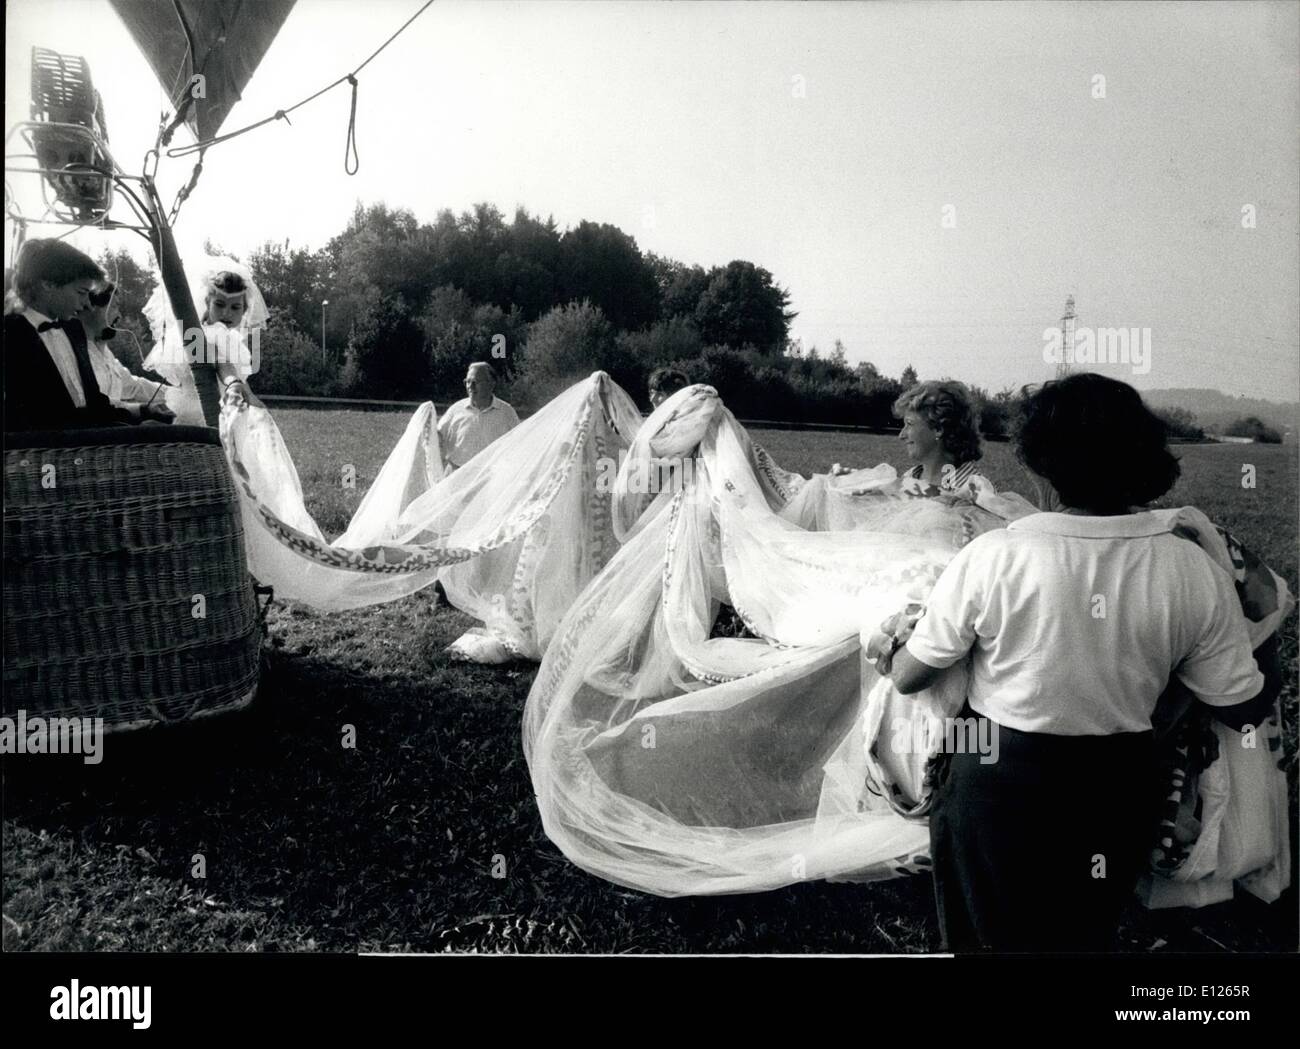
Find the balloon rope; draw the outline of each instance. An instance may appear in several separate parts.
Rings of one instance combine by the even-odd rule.
[[[356,75],[388,46],[435,1],[427,0],[418,11],[355,69],[288,108],[278,110],[272,115],[238,130],[187,146],[175,147],[167,150],[167,155],[172,158],[181,157],[227,141],[279,119],[287,119],[287,114],[303,106],[343,83],[351,83],[353,87],[353,125],[355,121],[355,101]],[[350,123],[349,132],[349,146],[355,153],[354,128]],[[349,170],[350,175],[356,170]]]
[[[355,134],[357,98],[357,79],[353,76],[348,76],[348,80],[352,86],[351,103],[351,109],[345,148],[345,172],[351,176],[356,174],[359,169],[359,155],[357,151]]]

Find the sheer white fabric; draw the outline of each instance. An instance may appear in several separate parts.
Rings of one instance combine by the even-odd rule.
[[[567,615],[545,656],[525,710],[523,738],[544,827],[557,846],[578,866],[618,884],[665,896],[760,891],[811,878],[885,878],[917,869],[929,842],[924,822],[909,819],[867,788],[867,701],[884,683],[860,657],[859,630],[924,597],[967,533],[1002,526],[1005,520],[967,500],[914,499],[882,485],[875,504],[862,498],[854,506],[860,519],[889,526],[872,530],[806,531],[781,513],[817,513],[818,492],[764,468],[770,463],[707,386],[674,393],[644,424],[620,473],[614,511],[625,544]],[[709,638],[720,602],[730,603],[760,639]],[[950,681],[911,709],[947,709],[961,702],[963,687]],[[650,497],[634,481],[657,463],[668,462],[671,485]]]
[[[759,891],[810,879],[874,880],[926,867],[930,760],[965,696],[966,667],[956,666],[927,692],[904,698],[862,657],[860,641],[891,613],[923,601],[946,563],[971,538],[1035,509],[1018,496],[993,493],[985,484],[923,498],[887,467],[806,481],[777,467],[707,387],[689,387],[665,401],[645,424],[626,393],[599,371],[568,390],[450,476],[442,478],[434,406],[418,410],[343,535],[329,544],[307,511],[298,475],[271,416],[257,407],[223,411],[222,436],[239,490],[251,572],[283,597],[333,611],[398,599],[442,579],[450,600],[485,624],[457,643],[464,655],[482,660],[543,659],[524,713],[523,740],[545,831],[574,863],[613,882],[663,896]],[[1224,746],[1225,762],[1204,781],[1208,831],[1185,870],[1181,895],[1158,885],[1149,900],[1187,902],[1238,876],[1265,897],[1289,882],[1285,787],[1263,749]],[[758,639],[709,637],[722,602],[732,605]],[[1227,559],[1207,521],[1181,510],[1212,557]],[[1258,644],[1286,613],[1283,606],[1251,635]]]
[[[1274,902],[1291,884],[1291,825],[1286,774],[1279,762],[1285,735],[1278,703],[1271,713],[1253,732],[1253,745],[1244,745],[1242,733],[1216,721],[1210,723],[1217,741],[1217,758],[1197,777],[1200,823],[1199,834],[1184,864],[1170,874],[1145,877],[1138,895],[1152,909],[1180,906],[1200,907],[1231,899],[1237,886],[1267,902]],[[1171,528],[1198,544],[1223,569],[1233,574],[1235,565],[1220,532],[1202,512],[1189,506],[1157,512],[1169,520]],[[1270,569],[1260,567],[1270,577],[1276,598],[1272,611],[1255,620],[1243,614],[1252,646],[1256,649],[1277,631],[1296,603],[1285,581]]]
[[[762,891],[810,879],[871,881],[928,868],[928,828],[934,759],[964,702],[968,667],[955,665],[929,690],[905,698],[864,659],[862,642],[888,614],[923,600],[947,561],[970,539],[1036,509],[1017,495],[995,493],[984,483],[922,499],[888,467],[799,483],[764,471],[765,458],[707,387],[691,387],[671,397],[645,422],[620,473],[613,513],[625,545],[574,605],[546,654],[524,711],[523,742],[545,831],[575,865],[617,884],[664,896]],[[1162,878],[1145,895],[1150,906],[1197,902],[1233,879],[1268,900],[1290,881],[1285,780],[1270,761],[1271,745],[1245,750],[1220,726],[1222,762],[1204,780],[1206,831],[1177,885]],[[715,614],[721,601],[731,604],[759,639],[709,638]],[[1184,508],[1167,512],[1200,533],[1211,557],[1227,560],[1203,514]],[[1281,598],[1273,615],[1251,627],[1256,644],[1286,615],[1291,600],[1275,576]],[[839,529],[822,533],[798,527],[800,521]],[[667,485],[656,492],[646,475]]]
[[[411,538],[446,535],[457,545],[476,549],[476,555],[441,571],[440,578],[450,603],[481,621],[493,647],[474,649],[463,638],[460,653],[481,662],[511,657],[539,661],[557,626],[583,588],[604,568],[618,546],[611,522],[612,481],[616,467],[641,423],[641,414],[627,393],[601,371],[561,395],[473,458],[408,508],[401,521]],[[486,545],[480,537],[495,535],[496,524],[522,515],[530,520],[529,527],[501,545]]]
[[[267,307],[248,267],[232,258],[204,254],[192,256],[197,262],[186,269],[190,288],[210,351],[215,355],[215,363],[231,363],[240,379],[248,379],[259,365],[251,344],[268,319]],[[169,385],[161,394],[180,425],[204,425],[205,421],[190,367],[192,352],[205,352],[194,339],[187,341],[182,327],[175,316],[165,290],[160,279],[143,310],[156,343],[143,364],[163,377]],[[238,328],[233,329],[219,323],[206,323],[204,316],[206,299],[212,279],[221,272],[233,272],[242,277],[246,286],[246,308]]]
[[[607,561],[616,546],[610,516],[612,485],[597,483],[601,475],[610,477],[641,420],[635,404],[605,373],[599,372],[568,390],[452,474],[443,478],[434,406],[426,403],[415,414],[341,537],[328,543],[306,509],[298,474],[271,415],[258,407],[225,408],[221,421],[222,438],[237,484],[251,574],[281,597],[328,611],[360,607],[408,596],[441,578],[451,603],[485,622],[485,638],[511,655],[537,660],[572,600]]]

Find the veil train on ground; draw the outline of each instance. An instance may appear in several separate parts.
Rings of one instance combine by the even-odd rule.
[[[923,601],[947,562],[973,537],[1036,510],[1022,498],[981,485],[921,498],[888,466],[809,480],[781,469],[732,416],[710,386],[688,387],[669,398],[643,424],[632,400],[602,372],[573,386],[450,476],[442,477],[434,406],[417,410],[343,535],[329,544],[307,512],[294,465],[270,415],[256,406],[223,412],[222,435],[239,488],[251,572],[281,597],[334,611],[402,598],[441,579],[452,602],[485,624],[457,642],[464,654],[488,663],[518,657],[542,661],[524,712],[523,742],[545,831],[569,859],[598,877],[663,896],[764,891],[811,879],[871,881],[927,869],[927,814],[938,746],[965,700],[965,668],[959,664],[923,693],[905,698],[864,659],[862,641],[890,614]],[[1211,902],[1237,883],[1270,900],[1290,882],[1285,778],[1268,759],[1281,722],[1263,727],[1264,748],[1246,752],[1217,725],[1221,756],[1198,774],[1204,828],[1191,847],[1143,888],[1148,906]],[[1231,571],[1239,559],[1204,515],[1184,507],[1163,512],[1171,525]],[[1274,591],[1271,606],[1247,617],[1257,644],[1276,630],[1291,604],[1284,582],[1263,568]],[[721,605],[733,607],[750,637],[712,637]]]
[[[868,708],[893,688],[862,660],[858,631],[924,597],[964,539],[1034,509],[1015,497],[982,506],[971,499],[917,499],[899,490],[892,467],[803,483],[778,473],[708,386],[675,393],[644,424],[620,473],[614,512],[619,521],[637,472],[672,464],[673,482],[642,509],[645,497],[633,498],[639,512],[617,556],[579,598],[547,651],[525,709],[523,739],[546,832],[573,863],[618,884],[665,896],[762,891],[814,878],[878,879],[924,868],[929,835],[923,822],[905,817],[868,776]],[[943,719],[965,701],[959,673],[910,704],[913,719]],[[754,638],[709,637],[720,604],[732,605]],[[832,515],[854,520],[857,530],[808,531],[797,522]]]
[[[889,466],[806,482],[777,471],[708,387],[696,386],[670,397],[642,426],[619,478],[613,510],[625,540],[617,555],[575,602],[546,653],[524,710],[523,742],[545,831],[572,863],[615,884],[664,896],[764,891],[812,879],[870,881],[924,870],[928,865],[927,811],[937,755],[948,725],[966,701],[966,667],[955,666],[927,691],[905,698],[863,658],[865,640],[885,617],[925,598],[943,568],[966,541],[1036,509],[1018,496],[977,488],[935,498],[914,498]],[[1149,907],[1205,901],[1238,883],[1265,899],[1275,899],[1290,881],[1285,777],[1270,760],[1280,723],[1263,729],[1268,742],[1247,752],[1216,725],[1224,756],[1204,777],[1207,827],[1189,861],[1154,877],[1143,893]],[[1170,525],[1222,563],[1230,559],[1216,529],[1197,510],[1162,510]],[[1252,625],[1252,639],[1274,632],[1291,605],[1284,582],[1271,573],[1276,600]],[[733,606],[753,638],[710,637],[721,603]],[[663,474],[666,463],[673,482],[652,499],[632,491],[639,473]]]
[[[251,574],[281,598],[302,602],[325,612],[349,609],[403,598],[441,579],[452,604],[485,623],[466,643],[468,656],[491,663],[510,658],[539,659],[562,616],[587,582],[599,572],[616,547],[610,516],[611,486],[598,483],[625,450],[642,419],[634,403],[604,372],[597,372],[568,389],[460,469],[444,477],[433,404],[424,404],[414,415],[341,537],[329,543],[306,509],[301,482],[271,413],[254,406],[222,411],[222,437],[239,492]]]

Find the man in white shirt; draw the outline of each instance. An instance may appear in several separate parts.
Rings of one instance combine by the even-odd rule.
[[[448,472],[463,466],[475,455],[519,424],[519,418],[511,405],[494,396],[495,378],[490,366],[482,361],[469,365],[464,385],[468,396],[450,406],[439,421],[438,432],[444,465]]]

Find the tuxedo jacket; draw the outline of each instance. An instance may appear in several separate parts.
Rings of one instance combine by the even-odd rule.
[[[4,432],[99,427],[136,422],[129,413],[114,406],[99,389],[86,390],[86,406],[76,406],[53,359],[34,326],[20,313],[10,313],[3,318],[3,380],[4,416]],[[73,320],[65,324],[69,339],[86,339],[79,321]]]

